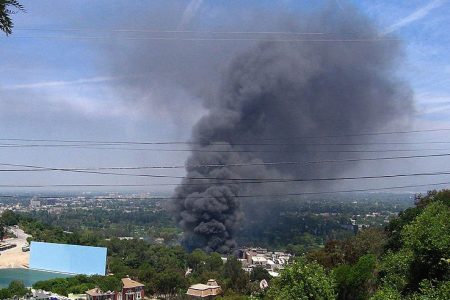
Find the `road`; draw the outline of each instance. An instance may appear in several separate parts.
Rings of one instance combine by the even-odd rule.
[[[22,229],[16,228],[9,229],[18,237],[16,238],[5,239],[4,242],[18,245],[15,247],[1,252],[0,259],[0,268],[27,268],[29,264],[29,252],[22,252],[22,246],[28,244],[26,240],[30,235],[26,234]]]

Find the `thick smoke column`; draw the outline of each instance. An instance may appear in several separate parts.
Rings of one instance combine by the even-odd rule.
[[[234,233],[242,218],[237,195],[251,192],[259,194],[278,188],[288,193],[292,186],[278,184],[245,184],[219,179],[236,178],[310,177],[332,176],[343,170],[343,166],[318,166],[306,169],[299,166],[248,167],[198,167],[199,164],[222,164],[245,163],[256,161],[270,162],[279,161],[300,161],[314,158],[317,147],[305,145],[277,146],[256,146],[247,144],[304,142],[293,138],[304,136],[323,136],[370,132],[399,126],[407,121],[412,111],[412,94],[409,88],[396,78],[394,73],[399,51],[397,41],[380,41],[378,34],[372,25],[359,16],[340,16],[326,15],[307,23],[306,27],[295,29],[299,31],[328,32],[333,34],[319,36],[294,38],[317,40],[306,42],[264,42],[234,59],[215,97],[206,104],[210,112],[199,121],[193,129],[192,140],[196,145],[186,164],[187,177],[176,190],[173,208],[178,223],[185,233],[185,245],[189,248],[202,248],[209,251],[227,252],[235,248]],[[347,137],[344,142],[367,142],[370,137],[364,136]],[[236,152],[204,152],[217,149]],[[319,40],[354,40],[350,41],[321,42]],[[333,146],[323,146],[320,150],[329,149]],[[330,158],[338,158],[340,154],[335,154]],[[196,177],[206,178],[201,180],[191,179]]]

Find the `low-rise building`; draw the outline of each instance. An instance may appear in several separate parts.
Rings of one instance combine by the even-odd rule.
[[[51,293],[38,290],[40,291],[34,291],[32,292],[33,298],[35,300],[49,300],[51,295]]]
[[[140,300],[144,298],[144,285],[138,282],[127,277],[122,279],[122,291],[109,291],[105,292],[99,289],[98,287],[90,290],[86,291],[86,298],[84,299],[91,300]]]
[[[238,260],[242,263],[242,267],[246,272],[250,272],[256,267],[262,267],[273,274],[277,273],[280,270],[284,269],[285,266],[289,264],[292,258],[292,255],[281,251],[271,252],[266,249],[262,248],[245,248],[238,251],[243,256]]]
[[[191,298],[213,299],[217,296],[221,294],[222,294],[222,292],[221,288],[214,279],[209,279],[211,280],[208,280],[207,284],[195,284],[189,287],[189,288],[186,294]]]
[[[144,285],[140,283],[129,278],[123,278],[122,280],[122,284],[123,284],[121,296],[122,296],[121,300],[139,300],[144,298]]]
[[[67,298],[71,300],[86,300],[87,298],[86,294],[79,294],[69,293]]]
[[[36,199],[38,198],[34,198],[30,200],[30,207],[35,208],[37,208],[41,206],[41,204],[40,200]]]
[[[267,263],[267,259],[265,257],[261,256],[253,256],[251,259],[251,263],[256,266],[265,266]]]
[[[86,292],[86,299],[89,300],[118,300],[117,295],[117,293],[113,291],[109,291],[105,292],[101,290],[98,287],[87,291]]]

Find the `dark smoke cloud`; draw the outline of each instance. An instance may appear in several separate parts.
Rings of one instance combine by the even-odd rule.
[[[313,159],[317,154],[314,146],[258,146],[241,144],[260,143],[275,138],[278,143],[298,141],[294,137],[350,134],[396,128],[406,125],[413,110],[411,89],[396,77],[395,72],[399,57],[399,43],[392,41],[374,42],[304,42],[298,43],[264,42],[234,58],[217,91],[207,104],[208,113],[194,126],[191,140],[202,145],[192,147],[205,150],[226,149],[246,152],[192,152],[186,164],[190,166],[200,164],[225,164],[258,161],[297,161]],[[179,226],[184,230],[185,244],[189,249],[202,248],[209,251],[229,252],[236,247],[234,235],[243,217],[237,196],[244,193],[254,193],[269,192],[278,189],[288,193],[293,187],[288,185],[273,184],[261,185],[221,181],[216,179],[241,178],[307,177],[333,176],[343,171],[343,165],[326,167],[322,165],[312,168],[303,168],[299,166],[248,167],[187,167],[187,179],[176,189],[173,210]],[[333,34],[317,37],[313,39],[365,39],[378,38],[378,32],[367,20],[355,13],[338,15],[334,12],[327,12],[313,18],[303,19],[302,24],[286,30],[325,32]],[[346,142],[368,142],[368,136],[347,137]],[[277,150],[272,152],[254,151],[256,149]],[[196,177],[213,178],[200,180],[188,179]],[[329,158],[340,158],[338,153]],[[330,146],[319,149],[334,149]]]
[[[111,87],[120,100],[126,105],[152,117],[159,117],[165,122],[171,122],[180,127],[183,133],[194,124],[205,111],[203,107],[204,99],[211,99],[216,90],[222,74],[229,65],[232,59],[256,43],[255,41],[215,41],[139,40],[130,42],[108,43],[93,43],[100,51],[97,67],[101,73],[110,76],[119,77]],[[145,37],[222,38],[226,39],[264,37],[260,35],[207,34],[208,32],[263,31],[281,31],[292,25],[294,16],[278,7],[274,12],[273,6],[278,4],[271,4],[269,9],[252,5],[252,12],[242,8],[244,3],[225,4],[203,1],[201,7],[182,29],[193,32],[180,34],[171,33],[137,34],[127,33],[128,37]],[[174,30],[179,26],[189,2],[183,1],[151,1],[152,5],[146,2],[131,7],[125,5],[127,11],[132,10],[133,19],[119,19],[109,20],[115,28],[130,28],[158,30]]]

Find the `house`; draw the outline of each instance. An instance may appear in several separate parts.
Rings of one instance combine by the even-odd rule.
[[[40,290],[32,290],[33,299],[38,300],[49,300],[51,295],[49,292],[47,292]]]
[[[71,300],[85,300],[87,299],[86,294],[79,294],[69,293],[67,298]]]
[[[209,279],[211,280],[208,280],[207,284],[195,284],[189,287],[188,291],[185,293],[192,298],[214,299],[214,297],[220,295],[222,292],[221,288],[214,279]]]
[[[104,292],[98,288],[96,288],[86,291],[86,299],[89,300],[118,300],[117,295],[117,293],[113,291],[110,291]]]
[[[140,283],[129,278],[123,278],[122,281],[123,286],[122,289],[121,296],[121,300],[136,300],[143,299],[144,297],[144,285]]]
[[[84,299],[91,300],[140,300],[144,298],[144,285],[140,283],[129,278],[122,278],[122,289],[120,292],[110,291],[104,292],[97,288],[86,291],[86,298]]]

